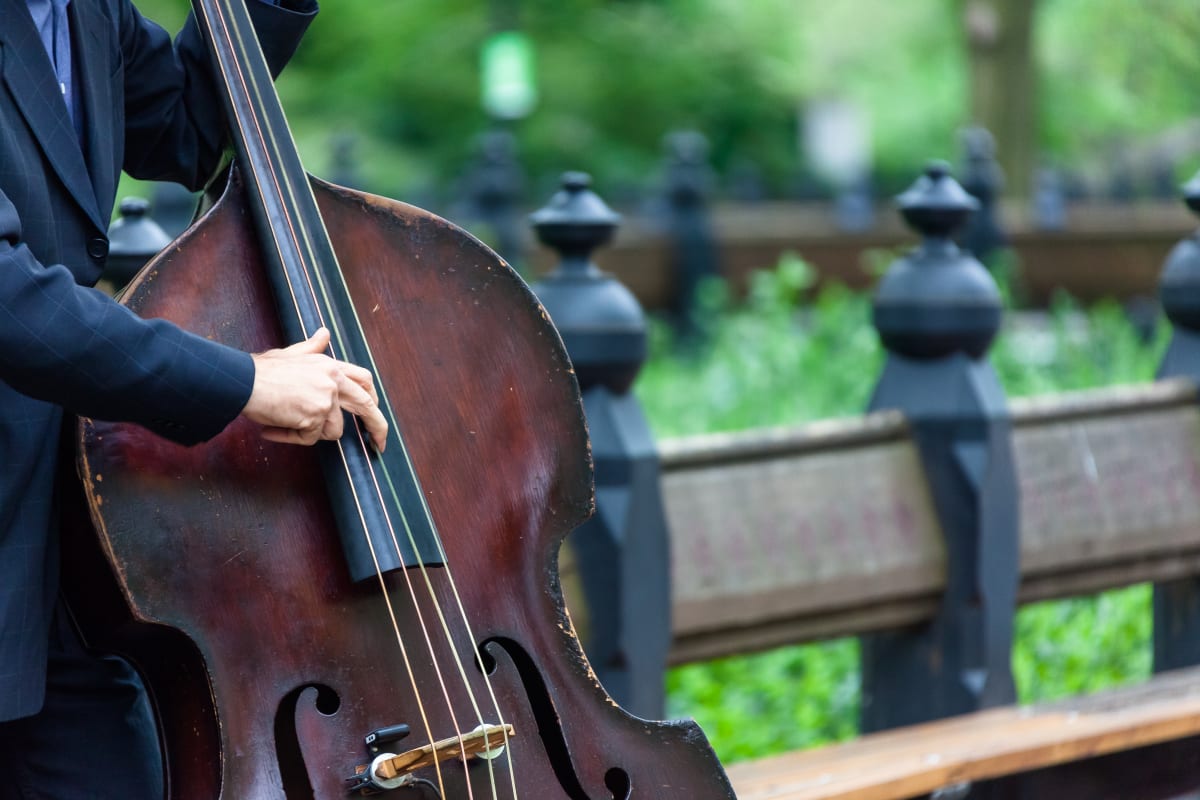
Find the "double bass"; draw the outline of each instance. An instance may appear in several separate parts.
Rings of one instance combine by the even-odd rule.
[[[385,453],[374,452],[352,418],[342,439],[309,449],[268,443],[243,419],[200,447],[183,448],[129,424],[81,420],[76,444],[80,498],[66,566],[73,610],[89,643],[126,654],[146,680],[159,725],[170,800],[326,800],[372,794],[398,798],[509,799],[733,798],[733,792],[702,732],[694,723],[641,721],[616,707],[592,674],[563,605],[556,568],[559,542],[592,510],[591,467],[579,393],[562,343],[534,296],[510,267],[472,236],[420,208],[317,181],[302,168],[243,0],[193,0],[225,97],[236,158],[220,193],[199,219],[135,278],[122,300],[142,316],[166,318],[195,332],[253,353],[303,339],[323,325],[332,332],[331,355],[372,370],[391,431]]]

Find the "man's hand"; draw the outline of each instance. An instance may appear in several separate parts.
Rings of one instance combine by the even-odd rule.
[[[253,355],[256,371],[252,392],[241,415],[264,426],[263,437],[276,442],[310,445],[319,440],[338,440],[343,434],[343,410],[351,412],[360,418],[377,450],[383,452],[389,426],[378,407],[378,398],[371,373],[360,367],[333,359],[325,354],[330,341],[329,331],[322,327],[309,339],[286,348],[276,349]]]

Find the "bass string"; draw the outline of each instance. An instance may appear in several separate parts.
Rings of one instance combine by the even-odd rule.
[[[399,647],[414,694],[417,703],[419,715],[428,738],[432,742],[434,738],[430,721],[407,649],[400,631],[395,611],[384,576],[380,567],[377,554],[369,536],[366,536],[367,545],[374,563],[377,576],[396,640]],[[213,51],[224,74],[235,76],[241,84],[244,91],[248,89],[245,75],[241,69],[241,64],[232,59],[235,63],[231,65],[224,52],[214,44]],[[215,39],[215,29],[212,23],[214,16],[225,35],[225,41],[232,43],[229,23],[218,6],[214,13],[206,13],[210,35]],[[302,319],[297,293],[290,277],[285,270],[284,275],[298,318]],[[236,104],[231,104],[234,115],[238,118],[240,128],[248,138],[249,130]],[[435,761],[434,765],[438,781],[439,788],[445,797],[444,782],[439,762]],[[366,530],[366,522],[361,503],[356,492],[352,491],[364,528]],[[261,143],[266,144],[259,127],[257,117],[250,115]],[[272,229],[271,234],[275,241],[282,256],[282,242],[280,242],[276,231]],[[338,445],[348,476],[349,472],[342,444],[339,440]],[[453,718],[453,712],[451,708],[452,719],[461,743],[462,739],[462,734],[457,725],[457,720]],[[295,231],[289,217],[289,226],[293,242],[297,244]],[[266,198],[262,196],[263,189],[260,182],[256,182],[261,198],[264,202]],[[365,444],[362,440],[361,430],[358,430],[360,445],[365,448]],[[316,297],[311,282],[308,287],[309,293]],[[245,46],[239,31],[238,40],[242,45],[244,53]],[[409,588],[415,602],[415,593],[409,580]],[[462,753],[465,765],[466,756],[465,747],[461,747]],[[277,176],[272,175],[272,180],[276,182],[276,188],[278,192]],[[428,631],[425,630],[426,641],[429,641]],[[308,275],[306,270],[305,275],[306,283],[308,280]],[[316,310],[320,317],[319,305]],[[449,705],[448,694],[446,700]],[[439,681],[441,677],[439,669]],[[443,681],[443,692],[445,688]],[[393,531],[393,540],[395,535]]]
[[[451,645],[451,650],[460,676],[481,725],[484,723],[480,707],[466,674],[462,659],[458,656],[457,649],[453,647],[453,638],[443,609],[435,591],[426,565],[420,557],[411,528],[408,524],[407,519],[403,519],[404,513],[403,509],[397,499],[397,507],[401,509],[402,519],[410,544],[417,555],[417,560],[445,636]],[[457,720],[446,690],[440,667],[433,645],[410,579],[407,573],[407,569],[403,569],[409,587],[409,591],[432,657],[438,672],[438,679],[442,683],[443,693],[448,705],[449,710],[457,729]],[[456,603],[458,610],[471,641],[474,639],[462,599],[447,563],[446,572]],[[271,174],[281,201],[292,200],[294,207],[296,190],[291,178],[285,173],[283,183],[289,198],[283,198],[284,188],[279,187],[279,175]],[[306,268],[305,273],[306,280],[309,284],[308,288],[315,301],[317,290],[329,304],[328,291],[324,284],[319,270],[314,270],[316,277],[318,288],[312,286],[311,279]],[[274,148],[277,155],[280,151],[269,116],[265,121],[268,128],[268,134],[264,137],[260,128],[258,129],[259,139],[264,146]],[[310,233],[301,218],[300,226],[302,230],[300,237],[304,242],[304,249],[308,250],[309,264],[315,263],[315,254]],[[504,725],[503,716],[500,711],[497,699],[486,670],[481,670],[493,706],[500,719],[500,725]],[[507,728],[502,727],[509,763],[513,795],[516,796],[515,772],[512,768],[511,757],[511,749],[508,745]],[[390,403],[386,398],[386,394],[381,391],[382,399],[380,406],[382,411],[387,413],[395,430],[399,430],[395,423],[395,417]],[[411,459],[399,436],[397,435],[403,457],[414,481],[416,478]],[[387,522],[389,532],[397,549],[397,554],[403,565],[403,559],[394,527],[388,517]],[[249,81],[261,104],[262,96],[262,91],[260,83],[251,72]],[[387,469],[381,470],[395,500],[397,493],[390,474]],[[422,508],[432,530],[434,527],[428,506],[423,496],[418,493],[421,498]],[[382,492],[375,469],[375,465],[368,460],[376,491]],[[360,447],[366,450],[367,444],[363,437],[361,428],[356,423],[355,428]],[[294,245],[299,249],[300,245],[292,219],[288,218]],[[351,311],[354,316],[354,321],[365,343],[365,334],[362,334],[361,324],[357,316],[357,311],[351,303]],[[245,56],[247,50],[245,41],[241,30],[236,30],[236,36]],[[491,768],[491,761],[488,759],[489,773],[492,784],[492,793],[494,797],[497,793],[494,775]],[[311,188],[305,180],[303,186],[313,207],[315,208],[315,199],[311,194]],[[335,269],[335,275],[342,280],[344,290],[349,294],[344,282],[344,277],[339,269]],[[389,601],[389,613],[393,613],[393,624],[399,637],[398,627]],[[462,734],[459,730],[460,749],[465,760],[465,750],[462,746]],[[378,372],[368,348],[368,357],[371,361],[371,366]],[[380,581],[386,597],[386,586],[380,574]],[[239,74],[244,86],[247,80],[246,76]],[[375,557],[373,545],[368,541],[368,545],[371,549],[373,558]],[[328,231],[321,230],[327,239]],[[384,504],[385,517],[387,516],[386,504]],[[376,559],[376,568],[379,573],[378,561]],[[276,159],[275,163],[281,163],[280,159]],[[323,220],[319,223],[323,229]],[[472,791],[468,783],[468,792]],[[274,92],[273,83],[270,90]]]
[[[485,724],[482,709],[468,678],[463,661],[454,642],[451,630],[431,579],[428,566],[421,557],[412,529],[404,515],[404,509],[397,498],[398,492],[388,469],[380,469],[388,489],[400,509],[408,542],[416,555],[416,564],[422,575],[433,607],[436,612],[459,674],[480,726]],[[502,732],[513,799],[517,799],[516,771],[512,759],[512,750],[503,713],[488,673],[481,665],[480,673]],[[469,641],[476,641],[448,559],[444,563],[443,570]],[[400,431],[394,416],[393,407],[382,384],[378,388],[381,400],[380,409],[386,413],[394,430]],[[419,484],[410,455],[401,438],[396,436],[405,465],[414,483]],[[421,502],[421,510],[431,530],[437,529],[424,494],[417,492]],[[498,797],[491,759],[486,761],[493,797]],[[398,555],[402,552],[394,528],[388,527]],[[374,359],[368,348],[367,355],[372,371],[380,374]],[[377,490],[381,491],[374,464],[370,466]],[[351,303],[351,309],[356,326],[361,327],[356,308]],[[345,283],[339,268],[335,273]],[[325,235],[323,220],[318,219]],[[360,443],[365,447],[360,430]],[[311,192],[306,182],[305,190]]]
[[[413,532],[405,517],[403,505],[396,499],[398,493],[390,473],[387,469],[380,469],[392,497],[400,510],[407,538],[417,556],[417,565],[423,573],[432,602],[442,623],[443,629],[449,642],[453,644],[445,617],[428,573],[427,566],[420,557]],[[284,173],[283,182],[292,203],[296,206],[295,197],[298,191],[304,194],[314,208],[316,204],[307,181],[300,181],[301,189],[297,190],[292,176]],[[472,642],[474,638],[470,632],[468,616],[448,563],[445,569],[458,609]],[[456,656],[456,663],[481,724],[485,722],[470,684],[467,680],[461,659],[457,657],[457,649],[451,649]],[[389,421],[395,431],[400,430],[395,418],[392,404],[387,398],[386,390],[381,384],[378,389],[381,397],[380,410],[389,416]],[[414,466],[409,453],[402,439],[397,435],[397,441],[407,469],[414,483],[418,485]],[[316,258],[311,236],[301,218],[300,226],[303,230],[304,245],[308,253],[308,264],[315,264]],[[331,305],[327,289],[324,282],[322,271],[312,268],[322,296],[326,303]],[[424,516],[431,529],[437,530],[431,512],[423,495],[418,492]],[[349,291],[345,284],[344,276],[336,264],[336,255],[332,255],[332,248],[331,254],[335,261],[333,274],[335,278],[341,281],[343,291],[349,296]],[[355,326],[365,342],[366,338],[363,332],[356,308],[351,303],[349,306]],[[498,715],[501,714],[493,688],[485,672],[483,676]],[[251,75],[250,79],[256,94],[262,103],[261,84]],[[378,375],[379,371],[368,346],[366,355],[374,372]],[[320,226],[322,236],[328,241],[328,232],[324,228],[323,219],[318,215],[315,223]],[[378,484],[378,477],[375,464],[369,462],[377,491],[382,491]],[[402,558],[394,527],[388,527],[397,549],[397,554]],[[272,130],[267,142],[279,153],[279,149]],[[361,447],[366,447],[359,429],[358,436]],[[245,43],[239,30],[238,35],[240,44],[245,48]],[[265,121],[270,129],[272,121],[268,117]],[[269,91],[274,93],[274,85],[269,83]],[[285,128],[287,135],[291,136],[290,130]],[[278,180],[278,176],[273,175],[274,180]],[[294,140],[291,145],[295,150]]]
[[[436,613],[464,689],[471,704],[477,721],[482,726],[486,724],[481,706],[468,677],[464,662],[455,645],[452,632],[441,602],[433,585],[428,566],[422,558],[411,526],[408,522],[403,505],[398,498],[399,493],[389,470],[368,461],[375,490],[382,494],[384,490],[378,481],[381,473],[387,486],[387,491],[399,509],[406,538],[416,557],[415,566],[420,570],[433,608]],[[513,798],[517,797],[514,766],[512,762],[512,751],[503,714],[487,671],[481,668],[480,672],[501,728],[512,787]],[[469,641],[476,642],[454,576],[448,560],[444,563],[443,570],[452,593]],[[394,414],[393,407],[382,384],[377,387],[381,400],[379,405],[381,412],[385,413],[393,430],[400,430]],[[419,484],[410,454],[401,437],[397,434],[396,439],[407,470],[415,485]],[[431,658],[438,664],[438,659],[428,634],[418,600],[414,594],[413,601],[415,610],[421,620],[422,630],[426,637]],[[437,530],[425,497],[418,491],[421,504],[421,510],[431,531]],[[398,558],[404,561],[399,538],[389,519],[388,529]],[[492,761],[486,760],[493,797],[498,797]],[[380,374],[376,363],[368,348],[366,355],[373,373]],[[350,305],[355,325],[361,332],[361,327],[356,308]],[[356,429],[360,447],[368,447],[357,424]],[[317,270],[317,280],[323,294],[326,290]],[[411,587],[411,579],[405,569],[405,579]],[[305,244],[311,246],[305,230]],[[292,189],[292,181],[286,181],[288,188]],[[459,731],[460,747],[463,735]],[[342,277],[340,269],[335,274]],[[305,190],[312,191],[305,183]],[[386,502],[384,508],[386,516]]]
[[[433,586],[427,565],[422,559],[411,527],[408,522],[390,471],[379,468],[390,494],[400,511],[408,543],[416,555],[416,564],[424,579],[431,602],[437,614],[456,666],[480,725],[485,724],[481,707],[467,676],[463,661],[454,645],[453,637],[441,603]],[[502,732],[513,797],[517,798],[516,774],[505,719],[489,675],[485,669],[480,669],[481,675]],[[443,569],[465,631],[470,642],[476,642],[465,607],[448,559]],[[393,408],[384,386],[380,383],[378,390],[381,399],[380,410],[387,415],[392,429],[398,432],[400,428],[395,418]],[[414,484],[420,485],[408,450],[397,432],[396,438],[407,470]],[[422,513],[432,531],[437,529],[425,496],[418,491]],[[349,307],[356,327],[361,333],[362,329],[356,306],[351,303]],[[348,296],[349,292],[340,268],[335,268],[334,275]],[[366,355],[372,371],[379,375],[379,369],[368,346]],[[388,528],[399,557],[401,551],[394,527]],[[371,463],[370,468],[377,491],[381,491],[375,464]],[[327,301],[326,289],[319,270],[315,270],[318,284]],[[303,180],[300,191],[307,193],[314,204],[309,184]],[[323,219],[318,216],[315,223],[321,227],[321,234],[328,239]],[[489,775],[496,795],[491,759],[487,760]],[[293,182],[285,176],[285,182],[290,192],[295,191]],[[311,255],[312,245],[305,229],[305,243]],[[359,430],[360,445],[366,447]]]
[[[416,564],[422,575],[431,604],[437,616],[459,677],[466,692],[476,719],[481,727],[486,724],[482,710],[466,672],[466,668],[456,646],[440,600],[432,582],[427,564],[423,560],[403,505],[398,498],[398,490],[389,469],[368,461],[374,490],[382,496],[384,489],[378,481],[381,473],[388,493],[397,504],[406,538],[415,555]],[[388,522],[387,529],[397,556],[403,567],[404,577],[432,659],[443,690],[449,712],[454,719],[464,768],[468,765],[462,731],[458,730],[454,708],[446,690],[440,663],[408,571],[395,527],[391,522],[384,502],[383,509]],[[378,389],[381,398],[380,409],[386,414],[393,430],[400,431],[390,402],[381,384]],[[504,726],[505,722],[486,671],[480,670],[500,725]],[[396,439],[411,477],[416,482],[415,469],[402,439],[397,434]],[[492,796],[498,798],[492,761],[486,760]],[[510,774],[514,774],[511,749],[508,745],[507,728],[502,727]],[[429,527],[436,533],[436,527],[423,496],[418,492]],[[456,598],[458,593],[453,581],[453,573],[447,561],[443,571]],[[355,431],[362,449],[368,447],[357,424]],[[463,620],[469,641],[475,641],[464,616]],[[373,372],[379,372],[373,358],[367,353]],[[472,785],[467,783],[468,793],[473,795]],[[458,598],[457,604],[461,611],[463,602]],[[516,798],[515,777],[512,796]]]

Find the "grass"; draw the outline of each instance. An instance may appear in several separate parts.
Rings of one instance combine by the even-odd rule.
[[[811,270],[800,259],[786,256],[776,270],[755,273],[745,302],[735,304],[720,284],[709,285],[703,295],[704,344],[680,347],[662,320],[651,323],[651,355],[635,388],[658,438],[786,424],[862,413],[885,357],[870,322],[870,297],[831,285],[814,293]],[[844,639],[683,666],[668,671],[668,715],[693,717],[703,726],[719,756],[727,763],[849,738],[857,733],[858,693],[858,641]],[[1022,703],[1057,698],[1145,679],[1150,669],[1150,587],[1136,586],[1095,596],[1031,605],[1018,611],[1012,665]],[[1151,381],[1170,333],[1162,321],[1147,338],[1137,331],[1118,304],[1110,302],[1083,309],[1066,297],[1059,297],[1039,325],[1007,325],[993,346],[991,358],[1009,397]]]

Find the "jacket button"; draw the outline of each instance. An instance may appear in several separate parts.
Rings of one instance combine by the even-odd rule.
[[[107,257],[109,250],[109,241],[100,235],[89,240],[87,247],[88,254],[94,259],[99,260]]]

